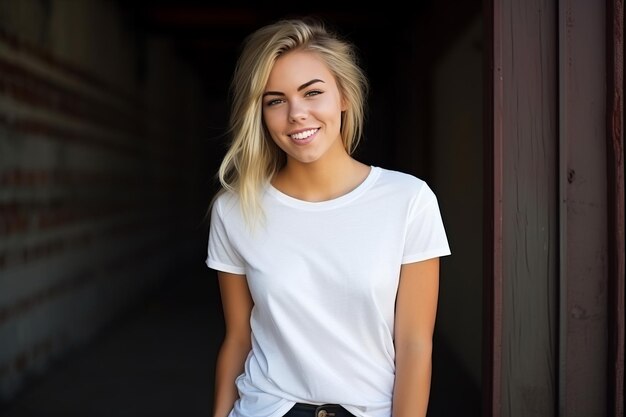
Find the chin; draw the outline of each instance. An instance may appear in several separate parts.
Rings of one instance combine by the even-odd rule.
[[[320,159],[319,156],[315,156],[311,155],[309,156],[305,156],[301,155],[297,156],[290,155],[289,157],[293,162],[303,164],[310,164],[316,162]]]

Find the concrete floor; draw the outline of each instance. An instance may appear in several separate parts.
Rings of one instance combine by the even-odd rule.
[[[71,352],[65,359],[52,365],[48,373],[29,382],[13,401],[0,410],[0,417],[48,417],[178,416],[182,417],[209,416],[211,407],[213,363],[222,333],[222,320],[217,298],[216,283],[209,271],[200,271],[191,276],[169,283],[154,293],[143,303],[103,331],[97,340],[75,352]]]
[[[0,407],[0,417],[202,417],[211,416],[213,385],[213,363],[223,332],[223,326],[215,275],[210,271],[203,268],[190,276],[166,284],[123,318],[113,323],[91,344],[71,353],[63,360],[51,365],[49,372],[28,382],[12,403]],[[433,378],[429,417],[444,417],[461,415],[467,417],[480,415],[480,394],[468,381],[454,360],[440,344],[435,343]]]

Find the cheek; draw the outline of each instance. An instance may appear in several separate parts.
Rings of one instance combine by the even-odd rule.
[[[341,121],[341,112],[334,109],[330,110],[327,108],[322,111],[318,113],[318,119],[322,121],[330,127],[336,125],[340,125]]]
[[[280,140],[280,133],[283,129],[277,125],[277,121],[275,117],[271,116],[269,117],[265,114],[263,114],[263,129],[266,136],[268,140],[275,144],[279,147],[281,147]]]
[[[328,120],[336,119],[340,119],[342,110],[342,107],[340,101],[334,99],[323,102],[320,101],[315,107],[315,112],[320,116]]]
[[[271,146],[274,146],[276,150],[280,150],[283,152],[287,153],[289,149],[288,144],[284,141],[286,140],[281,138],[281,139],[277,138],[270,132],[268,140],[269,142],[267,143]]]
[[[281,112],[275,109],[271,109],[273,110],[268,112],[263,112],[262,118],[265,125],[267,129],[270,133],[277,130],[277,129],[281,128]]]

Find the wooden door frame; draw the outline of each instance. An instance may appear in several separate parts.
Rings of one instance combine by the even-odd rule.
[[[484,62],[483,70],[484,86],[484,157],[484,241],[483,259],[484,267],[483,292],[483,310],[482,413],[482,417],[499,417],[501,406],[502,311],[502,117],[502,104],[501,51],[500,36],[496,36],[496,27],[495,16],[500,16],[500,0],[483,0]]]
[[[624,173],[624,123],[623,74],[624,42],[623,38],[624,0],[606,0],[607,86],[606,118],[608,201],[608,230],[613,232],[609,235],[608,250],[609,296],[609,314],[608,331],[609,341],[608,364],[608,390],[607,397],[609,417],[624,417],[624,343],[625,313],[624,303],[625,291],[625,245],[624,222],[625,218]]]
[[[484,63],[484,181],[484,220],[485,228],[484,235],[483,326],[483,342],[482,415],[486,417],[498,417],[502,414],[501,405],[502,368],[503,254],[503,181],[502,157],[503,145],[503,94],[504,90],[502,68],[502,23],[500,19],[503,0],[483,0],[485,58]],[[624,224],[625,209],[624,200],[623,74],[623,0],[606,0],[606,77],[607,83],[606,114],[607,166],[608,250],[608,338],[607,408],[611,417],[622,417],[624,412],[624,287],[625,265]]]

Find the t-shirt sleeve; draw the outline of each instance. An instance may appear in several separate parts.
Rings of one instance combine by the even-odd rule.
[[[451,254],[442,218],[437,199],[431,188],[425,183],[409,210],[406,232],[404,251],[402,261],[403,264],[421,261],[437,257],[445,256]]]
[[[219,200],[214,202],[211,211],[208,245],[208,255],[206,261],[208,267],[216,270],[236,274],[245,274],[245,263],[234,247],[229,237],[224,218],[219,207]]]

